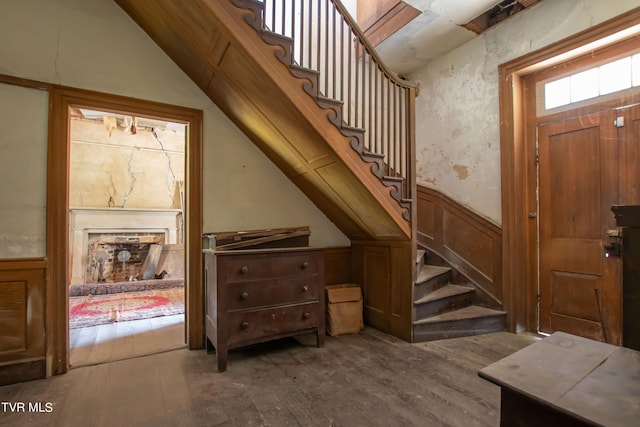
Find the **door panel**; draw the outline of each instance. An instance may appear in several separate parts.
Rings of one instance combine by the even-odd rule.
[[[38,259],[22,259],[20,260],[0,260],[0,385],[3,385],[44,378],[46,374],[45,331],[45,261]]]
[[[551,278],[552,286],[552,313],[562,313],[563,316],[581,319],[599,323],[599,313],[595,297],[595,290],[601,279],[596,275],[569,273],[554,271]]]
[[[538,127],[539,157],[540,311],[540,331],[549,333],[560,330],[594,339],[616,343],[620,343],[620,259],[616,257],[603,257],[608,229],[615,228],[615,219],[609,208],[618,201],[618,161],[619,150],[613,119],[613,112],[603,112],[568,119]]]
[[[603,252],[602,244],[599,239],[573,239],[566,237],[562,238],[556,237],[550,247],[550,254],[549,261],[553,270],[564,271],[579,271],[583,273],[599,275],[601,270],[601,260]]]
[[[366,323],[382,331],[389,332],[390,316],[389,255],[389,249],[386,247],[363,247],[363,284],[364,314]]]

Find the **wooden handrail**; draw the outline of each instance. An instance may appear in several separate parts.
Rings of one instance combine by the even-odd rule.
[[[357,35],[359,40],[364,45],[366,49],[372,56],[377,64],[384,70],[385,74],[397,84],[408,88],[417,89],[417,86],[412,83],[400,78],[397,74],[387,68],[383,60],[380,58],[375,49],[367,39],[364,33],[342,3],[338,0],[332,0],[336,8],[342,15]]]
[[[414,181],[414,132],[410,128],[414,122],[414,103],[417,90],[415,86],[399,77],[388,69],[344,6],[339,0],[252,0],[261,3],[261,30],[282,35],[290,46],[284,56],[294,66],[314,71],[319,75],[314,82],[313,93],[322,105],[336,110],[336,117],[332,120],[346,136],[351,137],[351,145],[367,161],[375,163],[371,170],[387,185],[393,187],[391,194],[406,210],[414,196],[412,189]]]

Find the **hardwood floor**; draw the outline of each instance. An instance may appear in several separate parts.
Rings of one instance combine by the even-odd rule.
[[[182,349],[141,357],[72,369],[67,374],[48,379],[0,387],[0,402],[25,403],[26,412],[11,412],[7,406],[0,413],[0,424],[4,426],[21,426],[34,424],[40,426],[286,426],[497,426],[499,422],[499,388],[476,376],[479,369],[534,342],[534,336],[501,333],[416,344],[406,343],[368,327],[363,333],[338,337],[327,337],[325,347],[316,348],[312,336],[276,341],[229,352],[228,372],[215,372],[215,357],[203,350],[193,351]],[[39,403],[50,412],[28,412],[29,404]]]
[[[70,329],[70,366],[75,367],[120,360],[181,348],[185,346],[184,321],[184,314],[169,316],[164,316],[140,320],[129,321],[76,329]]]

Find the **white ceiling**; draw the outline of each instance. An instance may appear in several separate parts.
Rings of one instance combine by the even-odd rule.
[[[393,71],[401,75],[408,75],[428,62],[462,45],[477,36],[474,32],[468,30],[462,26],[501,2],[500,0],[403,0],[423,13],[408,24],[388,38],[375,48],[387,66]]]

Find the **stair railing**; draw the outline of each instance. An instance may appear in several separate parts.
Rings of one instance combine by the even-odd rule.
[[[414,111],[415,87],[399,78],[387,69],[356,23],[339,0],[263,0],[262,19],[264,29],[293,39],[291,57],[296,65],[318,72],[318,91],[322,96],[342,103],[342,128],[364,131],[353,148],[365,156],[370,155],[382,157],[382,170],[374,172],[384,181],[400,181],[392,195],[400,202],[409,203],[413,196],[412,191],[415,159],[414,144]]]

